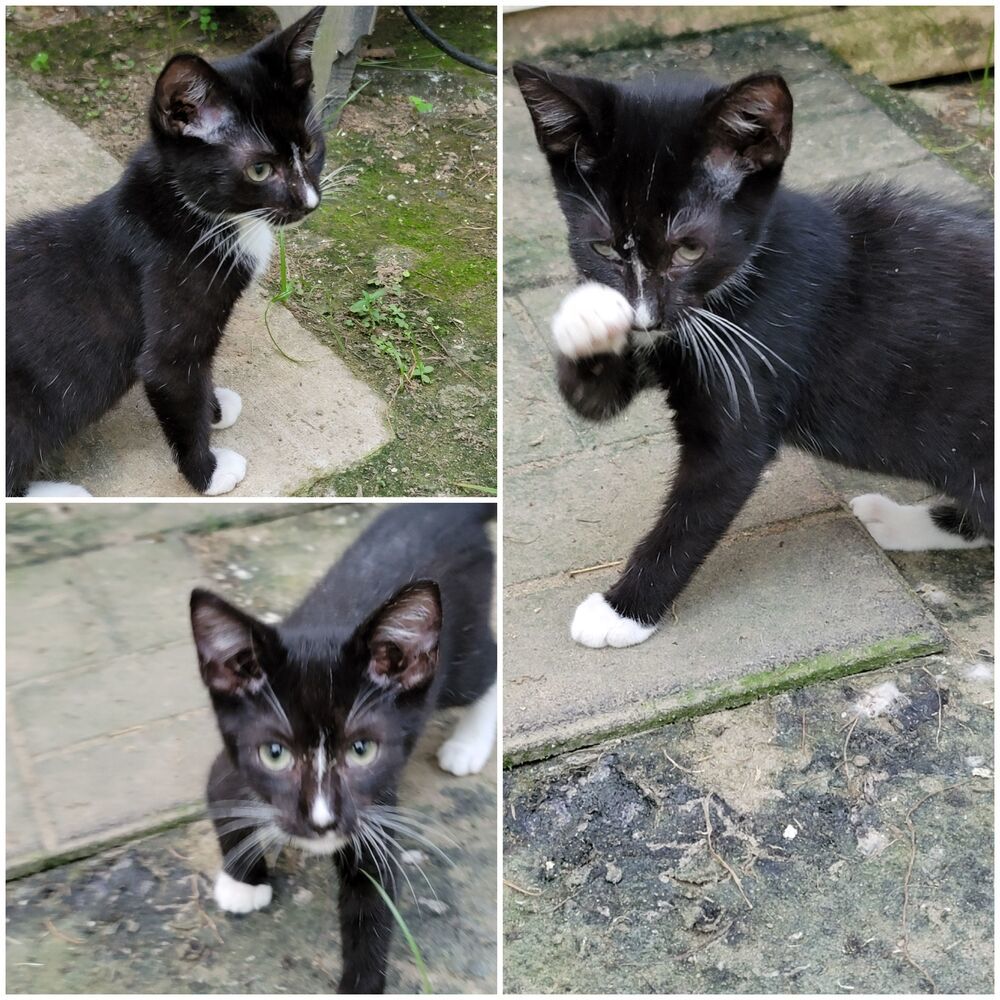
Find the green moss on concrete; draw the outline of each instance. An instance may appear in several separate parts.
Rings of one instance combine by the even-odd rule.
[[[100,854],[107,850],[183,826],[206,817],[204,803],[180,808],[170,816],[144,825],[140,825],[89,841],[77,847],[48,853],[40,853],[6,867],[6,881],[11,882],[28,876]]]
[[[504,754],[504,766],[509,767],[544,759],[613,739],[644,732],[668,724],[741,706],[755,700],[814,683],[877,669],[941,651],[944,647],[943,637],[917,633],[881,641],[861,650],[853,649],[821,654],[795,663],[742,676],[733,680],[688,691],[677,697],[640,706],[650,713],[640,721],[596,729],[590,733],[558,741],[529,746]]]

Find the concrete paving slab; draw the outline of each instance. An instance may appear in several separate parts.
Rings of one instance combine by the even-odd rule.
[[[247,477],[233,493],[237,496],[286,496],[315,477],[346,468],[389,440],[383,401],[313,337],[282,306],[272,306],[268,318],[275,341],[301,365],[290,362],[276,351],[262,322],[266,298],[254,288],[244,296],[231,319],[214,365],[216,383],[240,392],[245,407],[236,426],[215,434],[217,444],[236,450],[248,459]],[[7,220],[15,220],[35,212],[84,200],[112,185],[120,174],[120,165],[18,79],[7,79]],[[141,389],[135,388],[110,414],[84,433],[53,464],[50,472],[105,496],[183,496],[194,495],[173,464],[163,435]],[[31,152],[39,148],[50,150],[43,166]]]
[[[197,660],[191,643],[186,641],[138,655],[134,652],[96,665],[84,671],[70,671],[22,685],[9,692],[10,705],[20,721],[23,735],[36,754],[46,754],[64,749],[74,744],[136,727],[205,707],[205,692],[197,673]]]
[[[6,683],[34,679],[76,668],[82,664],[112,657],[118,653],[108,625],[107,612],[95,604],[86,582],[84,563],[76,558],[63,560],[54,569],[28,566],[10,570],[7,575]]]
[[[223,504],[172,504],[120,503],[115,506],[115,517],[110,520],[101,505],[73,506],[69,504],[41,505],[29,503],[9,504],[6,509],[6,547],[8,567],[46,561],[59,557],[78,554],[105,546],[155,538],[177,531],[194,532],[216,530],[228,526],[274,520],[303,512],[299,503],[249,503],[227,502]],[[325,505],[316,501],[309,509],[321,510]]]
[[[591,744],[608,735],[649,728],[665,720],[699,714],[816,678],[871,668],[942,648],[944,635],[850,517],[831,515],[792,524],[786,530],[743,537],[716,548],[675,605],[676,621],[668,621],[643,645],[617,650],[589,650],[573,644],[567,635],[574,606],[589,592],[606,588],[615,577],[597,573],[521,593],[508,589],[505,619],[504,754],[510,762],[547,756],[568,747]]]
[[[509,471],[505,487],[505,535],[512,541],[504,568],[506,585],[625,558],[654,520],[663,503],[678,455],[673,435],[660,435],[631,442],[606,445],[569,456],[554,463]],[[818,476],[811,457],[791,449],[784,451],[730,527],[730,537],[779,522],[837,508],[840,502]],[[557,511],[561,530],[550,530]],[[588,483],[585,492],[579,489],[580,482]]]
[[[211,708],[204,706],[178,718],[161,719],[147,725],[136,724],[120,735],[112,734],[33,759],[39,795],[52,806],[51,812],[61,852],[111,838],[153,829],[173,818],[179,810],[203,811],[204,784],[209,766],[219,750],[219,737]],[[32,859],[9,859],[21,863]]]

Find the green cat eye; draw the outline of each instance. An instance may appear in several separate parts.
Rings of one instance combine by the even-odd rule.
[[[305,158],[310,159],[315,153],[317,148],[315,142],[310,139],[303,147],[302,151]]]
[[[608,242],[600,241],[595,241],[590,244],[595,253],[607,260],[615,262],[621,262],[622,258],[612,245]]]
[[[701,259],[705,252],[705,248],[700,246],[690,246],[682,244],[675,249],[674,254],[675,259],[686,264],[691,264]]]
[[[369,740],[355,740],[348,749],[347,760],[348,764],[363,766],[370,764],[377,758],[379,746],[375,741]]]
[[[292,753],[280,743],[274,742],[260,744],[258,751],[260,760],[267,769],[274,771],[283,771],[288,769],[294,761]]]
[[[245,174],[249,180],[258,183],[262,182],[268,178],[272,172],[272,166],[266,162],[260,162],[249,165],[245,170]]]

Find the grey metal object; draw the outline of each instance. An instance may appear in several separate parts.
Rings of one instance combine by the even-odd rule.
[[[327,6],[317,33],[312,56],[315,92],[318,100],[323,101],[327,109],[324,119],[328,126],[334,126],[339,118],[341,107],[349,94],[355,69],[365,37],[372,32],[378,8],[374,6]],[[308,6],[272,6],[282,27],[286,27],[304,15],[312,7]]]

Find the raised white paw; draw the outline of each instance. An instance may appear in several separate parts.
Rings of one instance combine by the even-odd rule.
[[[245,458],[232,450],[224,448],[212,448],[211,450],[216,459],[217,464],[209,484],[203,494],[207,496],[214,496],[230,492],[244,479],[246,471],[246,462]]]
[[[558,350],[569,358],[578,359],[604,353],[621,353],[628,343],[629,333],[635,322],[634,311],[624,296],[614,289],[596,282],[588,282],[578,287],[563,299],[552,321],[552,331]]]
[[[592,593],[576,609],[571,627],[571,636],[578,643],[593,648],[630,646],[643,642],[653,634],[657,626],[647,626],[618,614],[608,603],[601,593]]]
[[[931,507],[924,505],[903,506],[880,494],[869,494],[856,497],[850,501],[851,509],[877,543],[885,550],[901,551],[951,550],[983,547],[989,543],[986,538],[968,539],[960,535],[946,531],[935,523],[931,515]]]
[[[216,878],[213,895],[220,908],[231,913],[244,914],[265,908],[272,901],[272,887],[266,883],[252,885],[238,881],[222,870]]]
[[[26,491],[25,496],[35,498],[68,498],[91,497],[92,495],[85,488],[66,482],[37,481],[30,484]]]
[[[232,426],[240,415],[242,408],[242,400],[237,392],[224,388],[215,387],[215,397],[220,407],[221,415],[219,421],[211,423],[212,428],[216,430],[225,429]]]
[[[492,741],[468,741],[456,736],[449,739],[439,748],[437,755],[439,766],[444,770],[456,776],[464,776],[478,773],[482,770],[490,756],[492,749]]]

